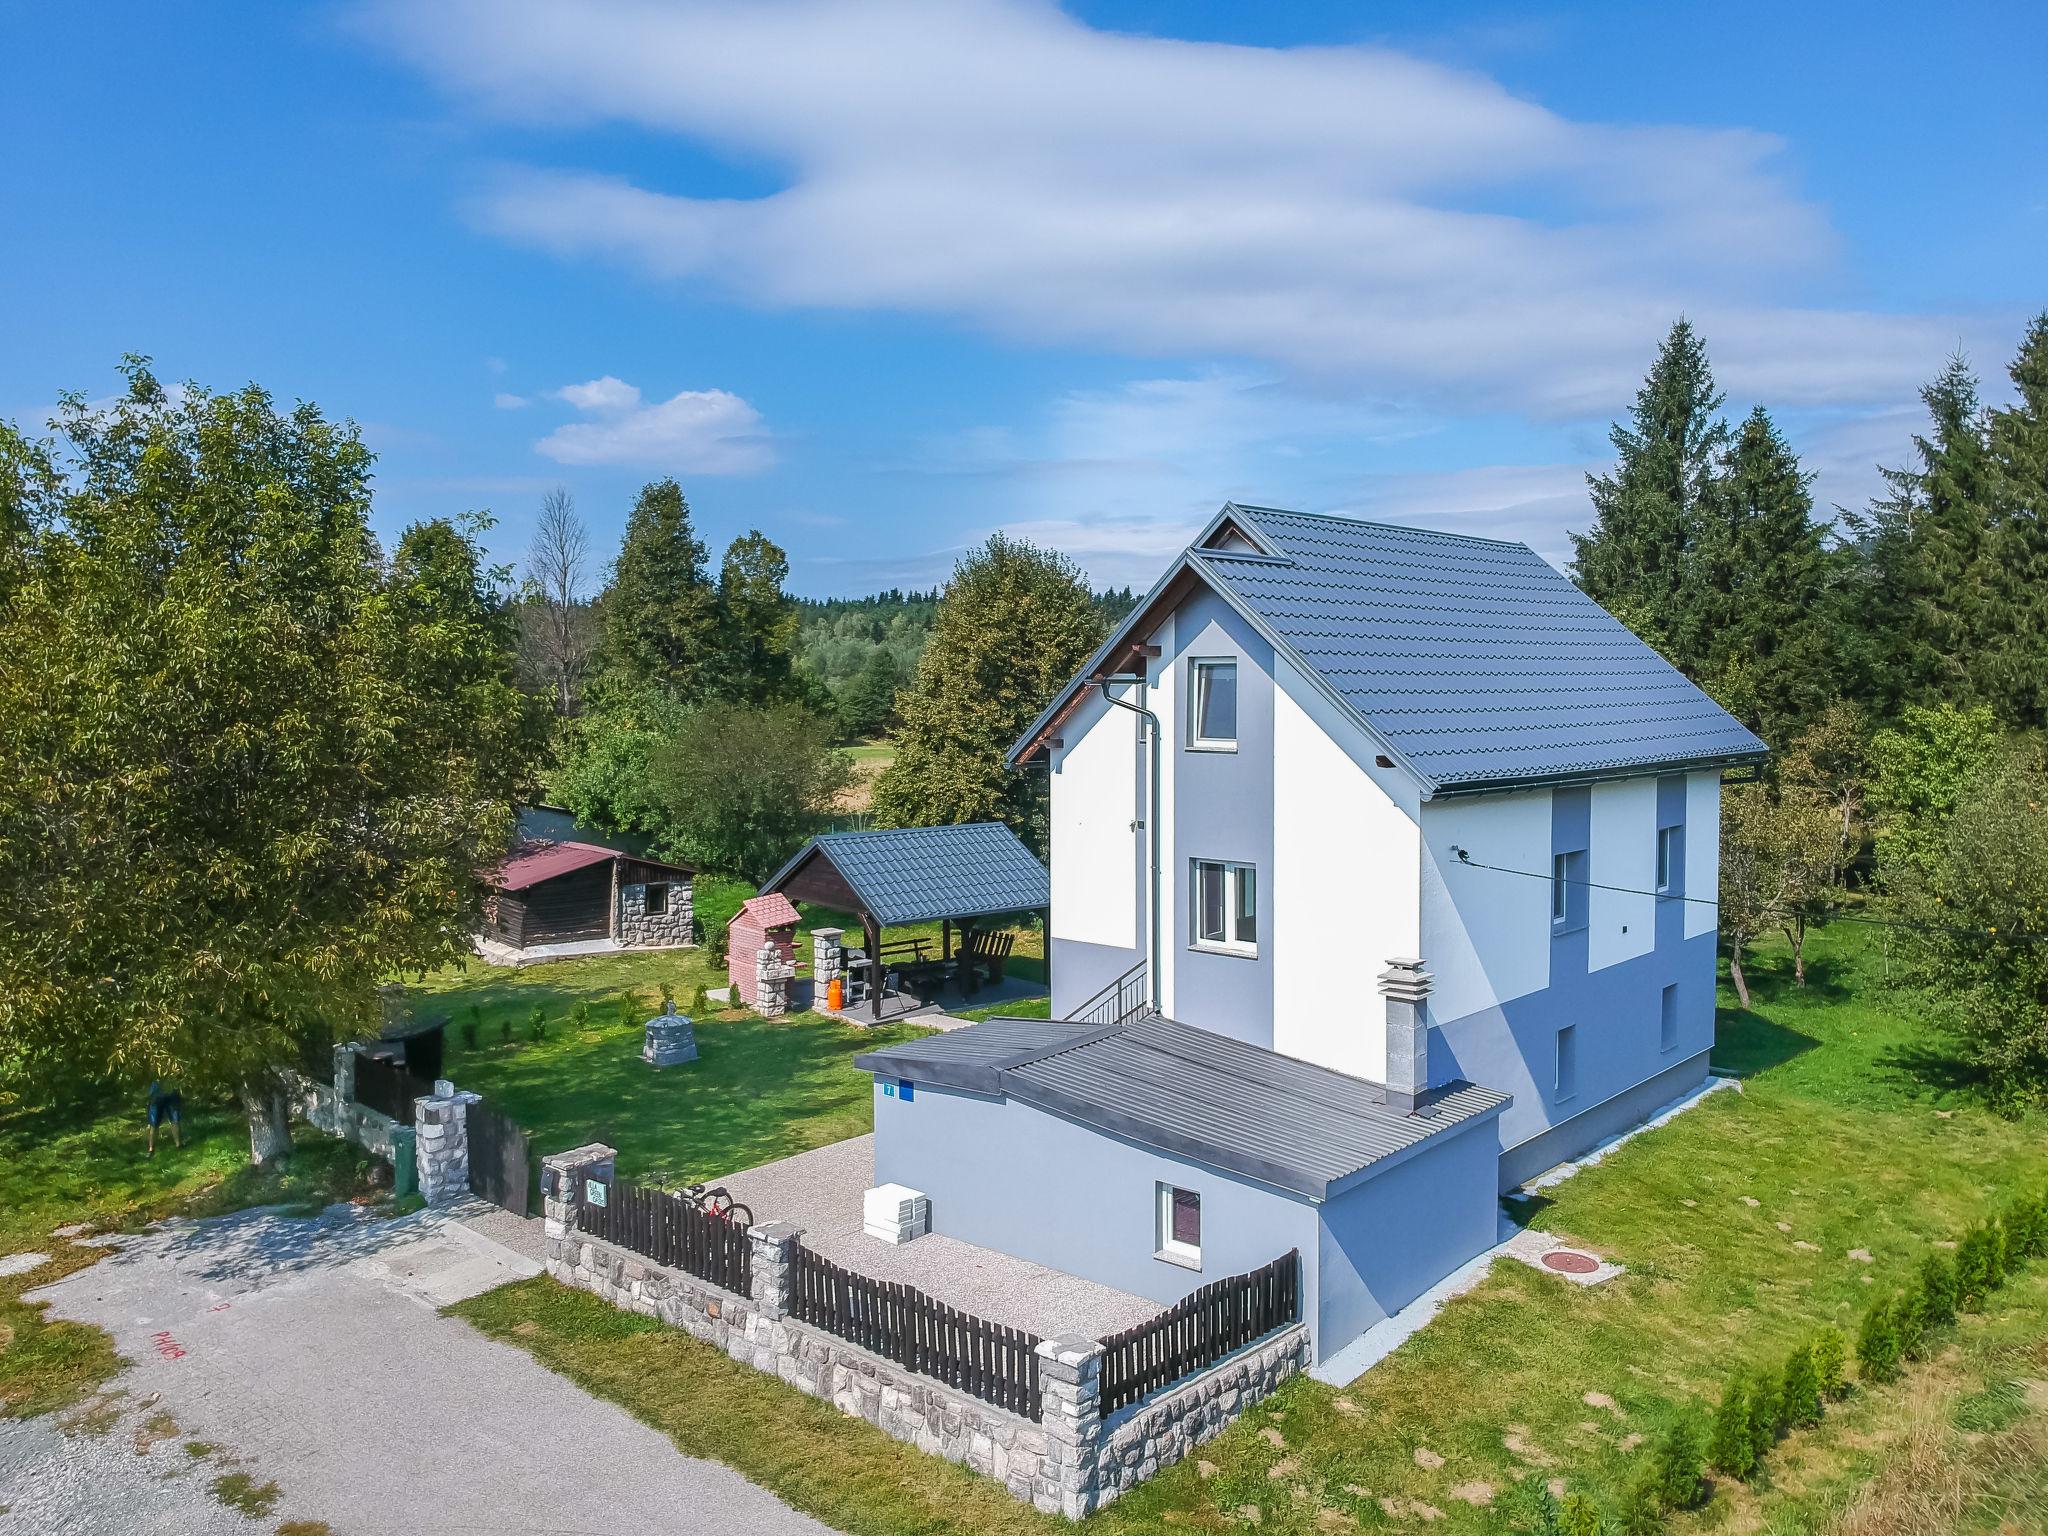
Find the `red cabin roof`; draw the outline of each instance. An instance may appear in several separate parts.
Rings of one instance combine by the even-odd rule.
[[[523,890],[565,874],[620,857],[616,850],[570,840],[523,843],[486,879],[501,889],[510,891]]]

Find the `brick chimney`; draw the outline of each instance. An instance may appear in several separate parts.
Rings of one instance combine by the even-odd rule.
[[[1388,1107],[1398,1113],[1413,1114],[1431,1085],[1426,1001],[1434,979],[1422,969],[1421,958],[1392,957],[1378,979],[1378,988],[1386,999],[1386,1099]]]

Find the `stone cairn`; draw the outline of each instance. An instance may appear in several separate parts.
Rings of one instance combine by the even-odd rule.
[[[693,1022],[689,1017],[678,1014],[672,1000],[665,1005],[664,1013],[646,1022],[643,1059],[656,1068],[682,1064],[698,1059]]]

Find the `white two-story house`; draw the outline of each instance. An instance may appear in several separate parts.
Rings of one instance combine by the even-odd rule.
[[[877,1053],[877,1176],[931,1190],[934,1226],[1143,1294],[1179,1295],[1189,1254],[1205,1275],[1265,1261],[1283,1238],[1310,1254],[1311,1321],[1327,1354],[1493,1241],[1495,1194],[1627,1128],[1704,1080],[1713,1033],[1720,779],[1763,758],[1761,742],[1525,545],[1234,504],[1224,508],[1012,751],[1013,762],[1048,766],[1050,795],[1052,1023],[966,1031]],[[1130,1205],[1128,1238],[1069,1235],[998,1162],[1027,1166],[1073,1139],[1071,1172]],[[1219,1183],[1216,1173],[1311,1209],[1292,1222]],[[898,1073],[932,1087],[909,1103],[880,1091]],[[916,1111],[947,1093],[961,1095],[959,1116]],[[990,1151],[960,1157],[960,1137]]]

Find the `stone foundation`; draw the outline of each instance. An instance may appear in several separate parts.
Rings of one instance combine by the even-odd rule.
[[[789,1316],[792,1258],[802,1232],[777,1222],[750,1228],[751,1295],[741,1296],[579,1231],[576,1216],[591,1181],[609,1183],[617,1154],[609,1146],[593,1145],[543,1159],[545,1266],[552,1278],[690,1333],[732,1357],[874,1425],[891,1437],[1000,1482],[1015,1497],[1048,1512],[1080,1519],[1185,1456],[1303,1368],[1308,1349],[1307,1329],[1297,1323],[1105,1422],[1100,1413],[1101,1344],[1078,1335],[1047,1339],[1038,1348],[1042,1411],[1036,1422],[954,1390]]]
[[[668,910],[662,914],[649,914],[646,910],[646,885],[642,882],[620,886],[617,925],[617,942],[626,947],[655,947],[689,945],[694,941],[693,892],[690,882],[677,880],[668,883]]]

